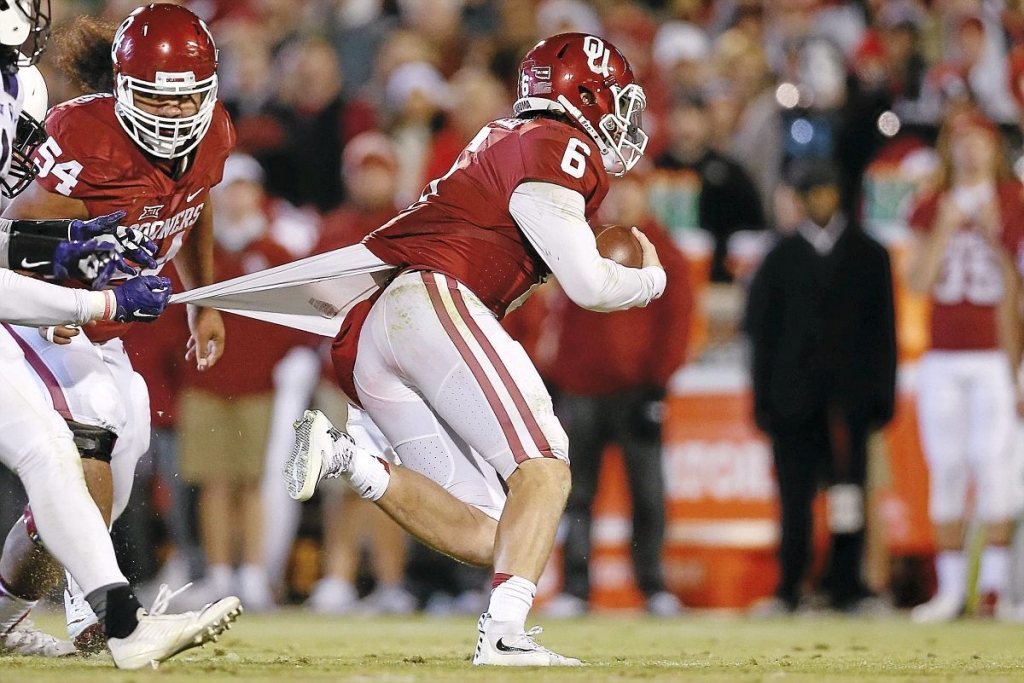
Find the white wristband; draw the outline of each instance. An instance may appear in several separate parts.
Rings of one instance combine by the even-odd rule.
[[[90,320],[113,320],[116,312],[116,298],[113,290],[105,290],[96,292],[88,292],[89,300]]]

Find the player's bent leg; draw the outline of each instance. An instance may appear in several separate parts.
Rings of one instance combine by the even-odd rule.
[[[349,435],[339,430],[319,411],[307,411],[302,420],[296,423],[296,446],[284,472],[290,496],[298,500],[305,500],[312,496],[317,484],[325,477],[342,476],[360,496],[373,501],[407,531],[423,542],[463,562],[483,566],[491,565],[496,522],[482,511],[457,499],[432,480],[406,467],[391,466],[354,442]]]
[[[456,281],[439,273],[410,273],[397,278],[371,310],[360,336],[354,379],[362,401],[401,456],[403,463],[426,474],[438,468],[436,457],[420,457],[400,435],[408,421],[403,414],[416,401],[400,396],[401,385],[425,402],[433,418],[451,432],[456,464],[482,461],[509,485],[509,495],[499,522],[494,551],[495,580],[475,659],[476,663],[532,663],[533,658],[519,659],[525,653],[509,651],[496,662],[489,661],[489,648],[512,638],[521,643],[533,642],[524,625],[532,604],[538,578],[547,560],[570,485],[566,435],[554,415],[550,396],[523,348],[512,339],[475,294]],[[427,475],[452,492],[455,484],[431,473]],[[560,658],[549,663],[564,664],[569,660]]]
[[[125,580],[118,568],[106,526],[86,490],[78,452],[67,427],[39,391],[19,351],[16,363],[6,364],[0,376],[0,395],[4,401],[0,415],[0,459],[16,473],[24,484],[32,506],[6,537],[0,568],[7,594],[0,597],[0,623],[10,622],[1,631],[7,631],[13,622],[20,622],[17,631],[4,639],[9,649],[16,640],[15,650],[23,654],[60,655],[75,651],[71,644],[40,634],[27,627],[25,618],[37,599],[56,584],[60,568],[46,548],[53,548],[60,559],[93,586]],[[5,331],[5,340],[14,341]]]
[[[86,448],[82,445],[90,431],[86,425],[73,426],[82,455],[87,485],[108,526],[121,515],[130,497],[137,462],[149,448],[150,428],[150,409],[148,390],[142,377],[135,372],[119,338],[95,346],[106,372],[105,379],[122,399],[121,406],[106,414],[94,404],[95,414],[85,416],[93,423],[119,425],[116,440],[98,441],[99,448]],[[87,597],[87,593],[68,573],[65,594],[65,604],[68,634],[79,650],[86,653],[98,653],[106,647],[106,634]],[[76,386],[76,391],[85,391],[81,386]]]
[[[497,529],[494,562],[495,572],[524,577],[536,584],[546,564],[554,542],[555,533],[571,487],[571,476],[568,464],[561,460],[545,458],[529,460],[521,464],[508,480],[508,498]]]
[[[581,664],[580,660],[562,656],[539,645],[532,637],[540,632],[539,627],[525,631],[525,620],[536,592],[536,584],[549,557],[558,525],[571,485],[570,471],[566,461],[550,458],[538,458],[524,461],[508,480],[508,498],[498,526],[495,544],[495,583],[487,612],[480,618],[478,643],[473,660],[475,665],[539,666],[576,666]]]

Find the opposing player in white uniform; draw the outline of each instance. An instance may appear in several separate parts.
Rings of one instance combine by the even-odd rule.
[[[484,127],[445,176],[430,183],[419,201],[365,239],[362,245],[400,272],[381,291],[349,312],[333,348],[337,377],[350,399],[360,403],[396,450],[404,466],[390,467],[334,428],[322,413],[309,411],[297,425],[296,447],[285,473],[290,495],[306,500],[322,476],[341,476],[422,541],[462,561],[495,567],[490,606],[479,622],[474,664],[563,666],[581,663],[540,646],[524,626],[541,573],[547,561],[570,485],[567,439],[552,410],[551,399],[524,350],[502,328],[498,321],[549,274],[554,274],[570,298],[588,308],[607,311],[645,305],[663,293],[667,281],[653,245],[637,231],[644,252],[643,269],[626,268],[599,255],[589,222],[608,190],[608,173],[624,174],[640,160],[648,141],[639,121],[647,101],[622,53],[597,36],[574,33],[554,36],[533,47],[521,63],[516,118],[498,120]]]
[[[146,320],[156,318],[166,304],[170,289],[165,278],[147,276],[130,280],[115,291],[70,290],[22,276],[7,269],[8,265],[103,282],[117,269],[132,271],[117,251],[127,244],[119,238],[142,234],[116,226],[123,214],[113,214],[90,221],[0,221],[0,460],[20,477],[28,493],[33,512],[23,519],[13,535],[31,544],[29,552],[51,550],[85,588],[109,638],[107,643],[118,667],[136,668],[162,661],[183,650],[204,643],[224,629],[240,608],[235,598],[220,601],[201,611],[178,615],[163,615],[171,595],[164,589],[150,613],[143,611],[118,567],[104,519],[86,489],[77,442],[88,448],[88,435],[74,435],[39,389],[20,340],[10,333],[9,323],[28,325],[80,324],[100,320]],[[26,186],[34,174],[28,160],[31,145],[42,143],[42,139],[31,140],[32,125],[46,113],[46,87],[34,66],[18,68],[16,47],[32,36],[35,50],[21,64],[37,60],[48,30],[48,3],[20,1],[0,6],[0,75],[4,85],[0,103],[1,176],[5,195],[11,197]],[[73,653],[75,647],[34,630],[26,618],[35,601],[22,599],[12,592],[8,582],[18,584],[17,568],[0,559],[0,652],[57,656]],[[30,232],[34,229],[88,238],[72,242]],[[138,260],[151,259],[151,254],[131,251]],[[105,232],[108,244],[90,238]],[[21,117],[23,107],[35,115]]]

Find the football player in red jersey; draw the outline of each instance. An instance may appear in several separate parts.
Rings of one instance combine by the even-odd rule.
[[[649,241],[635,230],[644,250],[643,268],[631,269],[600,257],[589,221],[608,190],[608,174],[624,174],[640,160],[648,140],[639,123],[646,99],[622,53],[597,36],[572,33],[554,36],[534,46],[521,63],[516,117],[491,122],[478,133],[445,176],[430,182],[420,200],[366,238],[362,244],[398,273],[381,291],[349,312],[332,350],[336,373],[350,399],[361,404],[398,452],[403,467],[388,467],[335,428],[321,412],[309,411],[296,425],[297,443],[285,472],[290,495],[307,500],[323,476],[341,476],[422,541],[465,562],[495,567],[489,608],[479,621],[475,665],[580,665],[539,645],[524,624],[547,560],[570,485],[567,437],[553,414],[551,399],[525,352],[501,327],[498,320],[552,273],[572,300],[589,309],[608,311],[645,305],[665,291],[665,274]]]
[[[950,114],[939,136],[941,168],[937,190],[920,197],[908,220],[918,234],[907,282],[919,293],[931,299],[930,347],[920,361],[917,380],[918,423],[929,472],[929,513],[935,529],[937,590],[932,599],[912,610],[911,619],[920,623],[950,622],[962,615],[967,600],[968,554],[964,550],[967,521],[973,512],[984,526],[986,548],[982,553],[978,576],[979,593],[996,596],[995,616],[1009,620],[1020,619],[1007,591],[1010,574],[1008,547],[1014,535],[1014,523],[1024,504],[1016,437],[1017,372],[1020,365],[1019,311],[1020,279],[1014,267],[1024,235],[1024,188],[1009,168],[998,127],[980,112],[968,109]],[[968,488],[973,483],[974,510],[968,509]]]
[[[145,274],[155,274],[172,257],[185,286],[198,286],[213,281],[212,218],[208,190],[220,181],[224,162],[235,140],[232,125],[217,97],[217,51],[208,28],[198,17],[180,6],[157,4],[137,9],[113,32],[84,16],[67,37],[64,64],[91,94],[54,107],[46,118],[47,139],[34,153],[39,177],[5,210],[5,217],[16,219],[73,218],[86,219],[120,210],[126,215],[121,224],[139,230],[156,244],[155,267],[144,267]],[[148,391],[125,354],[120,338],[128,326],[121,323],[92,323],[78,331],[62,328],[54,345],[34,328],[11,327],[36,370],[38,382],[57,410],[72,426],[89,432],[96,447],[83,452],[83,467],[92,494],[107,522],[118,517],[128,501],[137,460],[149,447]],[[188,352],[202,369],[212,366],[223,352],[224,332],[219,313],[208,309],[191,309]],[[2,562],[28,580],[44,581],[51,558],[15,528],[8,537]],[[105,639],[94,614],[75,583],[69,580],[69,634],[81,649],[98,649]]]

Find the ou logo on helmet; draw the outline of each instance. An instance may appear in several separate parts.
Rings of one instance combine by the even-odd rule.
[[[135,19],[134,14],[128,17],[118,28],[116,33],[112,41],[111,52],[111,56],[114,61],[117,60],[116,55],[124,39],[126,31],[133,23]]]
[[[605,45],[602,40],[594,36],[586,36],[584,40],[583,47],[584,52],[588,58],[588,66],[594,72],[606,78],[610,76],[609,62],[610,58],[610,51]]]

